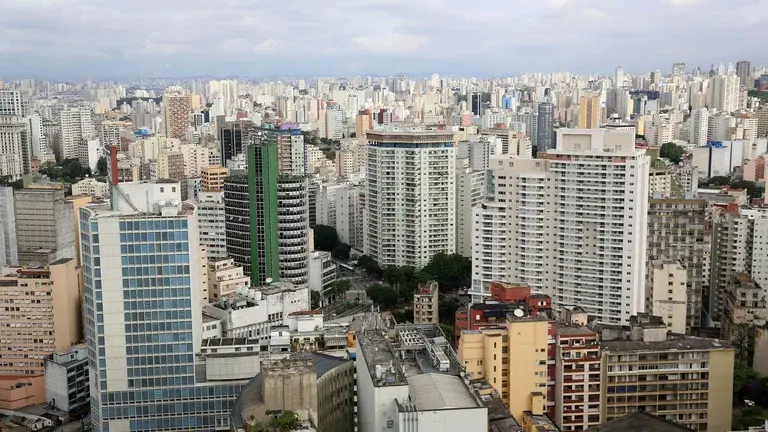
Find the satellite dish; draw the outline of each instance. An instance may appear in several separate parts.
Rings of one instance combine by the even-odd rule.
[[[520,317],[520,318],[524,316],[524,313],[522,309],[517,309],[513,312],[516,317]]]
[[[268,278],[267,277],[265,281],[266,283],[267,284],[271,284],[273,282],[273,278],[269,277]]]

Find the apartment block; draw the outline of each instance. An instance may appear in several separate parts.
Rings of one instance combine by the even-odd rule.
[[[685,314],[687,327],[702,327],[702,314],[704,293],[709,292],[712,245],[711,247],[712,235],[707,202],[702,199],[685,199],[679,198],[653,199],[649,199],[647,247],[649,264],[648,274],[652,273],[652,263],[657,260],[668,261],[679,261],[687,271],[686,286],[686,303]]]
[[[670,196],[672,192],[672,177],[667,169],[651,169],[649,175],[649,195],[654,196],[660,195],[663,196]]]
[[[472,253],[472,242],[473,238],[472,225],[472,209],[477,206],[485,199],[486,193],[486,170],[474,170],[471,165],[469,158],[457,158],[456,165],[456,252],[462,256],[470,258]]]
[[[207,258],[211,260],[219,260],[227,258],[226,241],[224,191],[204,190],[199,192],[198,199],[196,203],[198,207],[196,215],[200,232],[200,245],[206,248],[207,254]]]
[[[648,291],[646,310],[653,315],[662,318],[670,332],[682,334],[686,333],[687,285],[687,271],[680,261],[670,261],[654,260],[651,265],[647,287]]]
[[[245,275],[242,267],[236,266],[233,258],[225,258],[223,259],[213,259],[208,262],[208,284],[209,300],[213,302],[219,301],[226,296],[235,293],[237,286],[246,286],[250,284],[250,278]]]
[[[755,364],[759,357],[754,356],[756,340],[756,328],[765,328],[768,317],[768,308],[763,288],[750,278],[748,274],[739,271],[730,279],[724,297],[724,304],[721,322],[721,337],[730,342],[735,349],[735,358],[748,364],[759,365]]]
[[[414,293],[413,304],[414,320],[414,324],[439,323],[438,296],[438,283],[435,281],[430,281],[425,284],[421,284]]]
[[[602,422],[610,421],[635,411],[645,411],[697,431],[730,431],[732,408],[734,350],[726,343],[720,340],[668,333],[666,326],[660,318],[646,315],[632,318],[629,327],[601,326],[601,398],[600,413]]]
[[[631,315],[644,309],[649,159],[644,150],[635,149],[634,130],[580,129],[558,129],[558,149],[548,151],[547,159],[521,159],[494,156],[491,161],[491,182],[488,199],[473,210],[472,293],[474,302],[490,295],[489,283],[498,279],[529,284],[533,291],[549,295],[557,306],[580,305],[605,322],[625,323]]]
[[[14,191],[18,255],[20,264],[28,264],[32,262],[39,262],[46,263],[63,258],[76,258],[76,244],[72,205],[64,197],[64,190],[58,188],[36,187],[22,189]]]
[[[65,350],[58,351],[46,358],[45,384],[46,388],[46,401],[53,406],[68,413],[82,415],[88,412],[90,403],[90,390],[88,364],[88,352],[86,344],[77,344]]]
[[[0,312],[0,388],[5,388],[6,381],[24,377],[44,376],[46,369],[45,362],[47,357],[55,352],[65,350],[81,338],[80,297],[78,282],[78,272],[74,259],[62,259],[44,267],[7,267],[0,270],[0,302],[5,305]],[[6,407],[40,403],[45,400],[45,389],[43,380],[34,393],[26,395],[24,399],[13,401],[4,400],[0,396],[0,406]]]
[[[598,342],[599,338],[597,333],[577,319],[566,323],[558,323],[556,341],[555,370],[555,397],[554,401],[555,411],[554,421],[563,432],[572,431],[580,431],[599,424],[601,396],[600,388],[601,380],[601,361]],[[586,313],[582,313],[583,321],[586,321]]]
[[[207,191],[223,191],[224,185],[224,180],[228,174],[227,168],[220,166],[209,166],[201,169],[201,189]]]

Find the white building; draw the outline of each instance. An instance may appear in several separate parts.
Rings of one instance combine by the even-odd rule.
[[[310,253],[309,264],[309,289],[313,291],[318,292],[323,296],[331,288],[337,277],[337,269],[330,252],[318,251],[314,251]]]
[[[308,288],[298,288],[288,282],[278,282],[268,286],[250,289],[246,286],[241,286],[237,288],[235,293],[224,296],[217,302],[202,306],[204,313],[221,321],[223,337],[233,337],[256,338],[261,340],[262,345],[269,345],[269,334],[273,326],[280,326],[285,325],[286,317],[294,312],[310,310]]]
[[[207,255],[210,260],[217,260],[227,258],[226,245],[225,218],[224,191],[199,191],[197,205],[198,210],[196,215],[198,220],[198,226],[200,233],[200,244],[207,249]]]
[[[93,178],[86,178],[72,185],[72,194],[76,196],[79,195],[87,195],[104,198],[109,196],[109,184],[104,182],[100,182]]]
[[[60,410],[70,413],[77,413],[81,414],[88,411],[90,403],[88,360],[88,350],[85,344],[71,346],[68,350],[54,353],[45,361],[45,373],[46,401]]]
[[[739,109],[739,97],[740,81],[738,76],[733,73],[728,75],[718,75],[713,78],[710,83],[711,97],[711,106],[719,111],[732,112]]]
[[[657,260],[652,263],[648,280],[647,312],[655,316],[662,317],[667,326],[668,331],[681,334],[686,334],[687,276],[687,269],[678,261],[665,261]]]
[[[72,107],[61,110],[59,119],[61,130],[61,157],[65,159],[67,158],[76,159],[80,157],[80,145],[83,140],[89,140],[94,138],[94,128],[91,117],[91,110],[86,107]]]
[[[469,258],[471,257],[473,239],[472,224],[472,209],[481,203],[485,197],[486,185],[486,170],[475,170],[470,166],[470,162],[468,158],[456,158],[456,165],[457,178],[456,183],[456,252],[462,256]]]
[[[382,266],[393,265],[407,265],[419,268],[427,264],[432,256],[441,252],[449,254],[455,252],[456,154],[452,133],[431,132],[368,131],[368,143],[366,176],[366,203],[364,211],[364,252]]]
[[[626,323],[631,315],[644,311],[647,219],[649,176],[649,159],[643,150],[634,149],[634,130],[576,129],[559,129],[556,149],[550,151],[551,158],[546,160],[497,157],[491,160],[492,186],[489,197],[473,214],[472,287],[473,302],[490,295],[488,284],[496,279],[529,284],[535,292],[550,295],[557,306],[580,306],[607,323]]]
[[[363,208],[361,198],[361,185],[349,183],[342,188],[336,191],[335,204],[335,214],[336,222],[335,227],[340,241],[349,245],[353,248],[361,251],[363,247]]]
[[[330,107],[325,110],[325,117],[324,119],[325,123],[324,127],[325,133],[325,138],[336,140],[342,139],[344,135],[344,113],[339,107],[333,108]]]
[[[16,224],[15,205],[13,188],[0,186],[0,268],[8,266],[18,266],[18,253]]]
[[[97,171],[97,165],[99,158],[106,156],[98,138],[93,139],[84,139],[80,141],[78,149],[78,159],[83,167],[89,167],[93,173]]]
[[[315,223],[319,225],[324,225],[334,227],[336,226],[336,202],[338,190],[339,191],[346,188],[349,183],[333,184],[323,183],[325,184],[321,184],[317,192],[316,211],[316,219]]]
[[[0,118],[0,176],[10,176],[11,180],[19,180],[28,168],[28,162],[25,157],[29,152],[30,144],[28,130],[24,123],[20,121],[20,118],[11,117],[9,118]]]
[[[709,128],[709,111],[705,108],[701,108],[693,111],[691,114],[690,121],[689,142],[696,146],[703,146],[707,144],[707,140]]]

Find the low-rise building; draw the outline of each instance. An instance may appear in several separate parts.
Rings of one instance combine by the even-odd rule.
[[[90,408],[90,395],[87,344],[75,345],[64,351],[59,351],[54,353],[46,359],[45,385],[46,389],[46,401],[51,405],[61,410],[74,415],[81,415],[87,413]]]
[[[104,198],[109,196],[109,184],[105,182],[100,182],[93,178],[86,178],[72,185],[72,195],[87,195],[97,197]]]
[[[438,308],[439,304],[438,295],[439,297],[438,283],[435,281],[430,281],[425,284],[420,284],[414,293],[413,305],[414,321],[415,324],[439,323],[439,312]]]
[[[310,253],[309,262],[309,280],[308,284],[310,290],[321,293],[321,298],[327,297],[329,292],[337,278],[337,268],[330,252],[320,251],[314,251]]]
[[[244,275],[244,271],[242,267],[236,266],[233,258],[219,259],[208,261],[208,289],[210,300],[214,302],[218,301],[225,296],[235,293],[237,286],[246,286],[250,284],[250,278]]]

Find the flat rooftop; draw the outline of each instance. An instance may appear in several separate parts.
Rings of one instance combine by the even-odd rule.
[[[666,340],[650,342],[627,340],[613,340],[601,342],[601,350],[608,352],[623,352],[636,351],[640,352],[647,351],[678,351],[701,350],[716,350],[731,349],[731,346],[726,342],[719,339],[707,338],[670,333],[667,333]]]
[[[407,379],[409,386],[409,395],[413,403],[415,403],[418,409],[427,411],[434,410],[466,408],[475,408],[479,407],[477,400],[470,394],[464,382],[460,377],[442,374],[430,373],[411,377]]]

